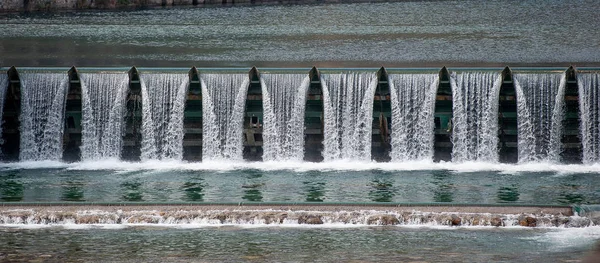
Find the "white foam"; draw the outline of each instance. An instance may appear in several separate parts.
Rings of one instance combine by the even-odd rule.
[[[19,169],[57,169],[80,170],[102,170],[125,171],[151,170],[159,171],[180,170],[203,171],[225,171],[253,169],[267,171],[289,170],[297,172],[318,171],[366,171],[370,170],[393,171],[415,171],[444,170],[458,172],[471,172],[494,171],[512,174],[524,172],[555,172],[559,175],[578,173],[600,173],[600,164],[585,165],[581,164],[558,164],[545,162],[537,163],[509,164],[478,162],[467,162],[459,163],[445,162],[415,161],[398,163],[394,162],[363,162],[344,160],[318,163],[312,162],[280,162],[276,161],[264,162],[224,161],[192,162],[168,160],[159,161],[129,162],[114,160],[104,160],[100,161],[91,161],[72,163],[68,163],[49,161],[0,163],[0,167],[6,170]]]
[[[551,248],[556,251],[569,250],[569,248],[578,247],[586,247],[600,239],[600,226],[591,226],[593,227],[575,228],[554,228],[554,230],[545,233],[539,236],[534,237],[530,239],[532,239],[541,242],[546,242],[551,244]]]

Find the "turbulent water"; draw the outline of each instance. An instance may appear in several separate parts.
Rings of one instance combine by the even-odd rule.
[[[318,206],[307,209],[279,209],[271,207],[264,209],[257,207],[240,207],[224,206],[213,208],[204,206],[188,207],[182,206],[171,208],[163,206],[157,207],[141,207],[132,209],[127,207],[117,210],[98,207],[79,207],[85,210],[77,210],[53,207],[46,209],[38,209],[6,208],[0,211],[0,226],[55,225],[89,225],[93,224],[116,225],[133,225],[137,224],[170,226],[185,225],[200,226],[245,225],[270,226],[277,225],[298,226],[303,225],[374,226],[391,225],[414,226],[484,226],[505,227],[518,226],[541,227],[588,227],[594,225],[592,219],[585,217],[535,213],[526,213],[508,214],[471,212],[466,213],[430,212],[417,211],[418,207],[408,207],[402,210],[391,207],[388,211],[383,211],[376,208],[366,209],[338,206],[333,212]],[[530,225],[522,225],[527,217],[535,218],[535,222]]]
[[[249,87],[249,79],[247,74],[202,74],[200,77],[202,90],[203,120],[203,160],[242,160],[243,146],[243,125],[247,91]]]
[[[123,144],[123,136],[124,130],[123,119],[129,78],[127,73],[93,74],[84,73],[80,76],[82,83],[82,134],[81,157],[84,161],[105,159],[108,158],[118,159],[120,157]]]
[[[451,81],[453,96],[453,115],[452,138],[453,147],[452,156],[452,162],[476,161],[497,162],[499,158],[498,151],[498,108],[499,92],[502,81],[500,74],[496,73],[472,72],[466,73],[453,73],[451,76]]]
[[[323,86],[324,122],[324,149],[322,155],[326,161],[345,159],[364,160],[371,160],[371,155],[373,100],[377,85],[377,79],[374,73],[347,73],[343,74],[322,74]]]
[[[582,145],[583,163],[589,164],[599,162],[600,160],[600,73],[579,73],[577,76],[579,94],[580,112],[580,133]]]
[[[64,118],[66,97],[68,90],[68,78],[67,74],[50,73],[26,73],[20,74],[21,80],[21,113],[20,117],[21,125],[20,152],[19,156],[21,161],[48,160],[58,160],[62,159],[63,144]]]
[[[566,75],[563,73],[547,73],[545,74],[514,74],[515,86],[517,101],[518,127],[518,158],[520,163],[527,162],[541,161],[558,162],[560,159],[560,155],[562,148],[561,138],[562,136],[562,122],[564,115],[564,95],[566,83]]]
[[[432,160],[434,152],[433,150],[434,142],[434,122],[435,100],[436,92],[438,87],[439,79],[438,74],[390,74],[389,80],[391,95],[392,122],[391,135],[391,158],[393,162],[411,161],[420,160]]]
[[[263,131],[263,161],[280,161],[284,160],[301,161],[304,156],[304,119],[307,93],[310,82],[310,78],[305,74],[261,74],[261,80],[263,99],[264,122]]]
[[[183,146],[182,142],[184,133],[183,126],[183,115],[185,107],[185,101],[189,82],[189,78],[187,74],[142,74],[140,78],[141,79],[143,112],[142,117],[143,121],[142,126],[142,144],[141,157],[143,160],[156,159],[171,159],[178,160],[182,159],[183,153]]]

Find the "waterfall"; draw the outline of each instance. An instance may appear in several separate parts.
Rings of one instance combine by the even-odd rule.
[[[95,160],[120,157],[123,140],[124,128],[123,121],[129,78],[127,73],[91,73],[89,74],[81,74],[82,96],[82,135],[81,156],[83,161]]]
[[[452,140],[453,145],[452,158],[453,162],[475,161],[498,162],[499,158],[498,151],[498,121],[499,93],[502,82],[502,77],[499,73],[483,72],[467,72],[465,73],[453,73],[450,80],[452,88],[453,97]]]
[[[389,74],[389,82],[391,94],[391,108],[392,112],[391,131],[391,160],[395,162],[418,160],[432,160],[433,155],[434,137],[434,117],[436,92],[438,87],[439,79],[438,74]]]
[[[218,160],[222,159],[231,160],[243,160],[243,125],[247,93],[249,86],[249,78],[247,74],[203,74],[200,76],[202,92],[203,118],[203,160]]]
[[[566,75],[562,73],[546,74],[515,74],[514,77],[517,100],[518,128],[518,149],[519,163],[539,161],[559,162],[562,146],[561,140],[562,134],[562,122],[564,115],[564,97],[566,82]]]
[[[579,97],[580,121],[580,133],[582,145],[583,163],[588,164],[600,162],[600,79],[600,73],[579,73],[577,76]]]
[[[0,74],[0,119],[3,116],[4,104],[6,97],[8,87],[9,83],[7,74]],[[2,137],[3,127],[2,122],[0,122],[0,145],[4,143],[4,141]],[[2,154],[0,151],[0,155]]]
[[[68,78],[67,74],[44,73],[26,73],[21,75],[21,109],[20,120],[21,124],[20,129],[21,133],[20,138],[20,160],[25,161],[54,160],[58,160],[62,159],[63,144],[64,118],[66,97],[68,90]]]
[[[307,91],[310,84],[310,78],[305,74],[261,74],[261,82],[263,98],[264,123],[263,128],[263,161],[288,160],[301,161],[304,156],[304,117]]]
[[[375,73],[346,73],[344,74],[322,74],[323,84],[324,123],[324,147],[323,156],[326,161],[345,159],[371,161],[371,152],[373,112],[373,100],[377,85],[377,79]]]
[[[141,74],[140,78],[141,82],[142,96],[142,139],[141,160],[160,159],[166,159],[181,160],[183,155],[183,117],[189,80],[188,74]]]

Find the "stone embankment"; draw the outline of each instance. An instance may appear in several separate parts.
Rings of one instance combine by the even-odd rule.
[[[80,10],[91,9],[116,9],[131,8],[179,6],[216,6],[221,5],[228,6],[232,5],[267,4],[296,4],[328,2],[340,2],[340,0],[273,0],[2,0],[0,3],[0,13],[5,12],[42,11]],[[361,2],[360,0],[355,2]]]

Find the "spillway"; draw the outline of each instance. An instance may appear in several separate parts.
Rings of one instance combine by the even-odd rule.
[[[275,161],[376,161],[406,162],[410,161],[483,162],[573,162],[596,163],[600,158],[598,88],[598,70],[578,70],[570,67],[567,71],[535,69],[466,69],[448,70],[444,68],[437,74],[430,69],[413,71],[402,69],[385,70],[319,70],[315,68],[302,74],[297,70],[267,70],[261,74],[255,67],[245,75],[238,70],[214,71],[193,69],[184,75],[181,70],[133,69],[129,71],[110,69],[98,71],[86,68],[80,73],[75,67],[66,72],[24,70],[21,74],[13,67],[0,80],[3,103],[2,148],[3,160],[41,161],[46,160],[90,161],[108,159],[140,160],[231,161],[252,160]]]
[[[451,82],[453,93],[453,111],[452,140],[453,144],[452,161],[454,162],[475,161],[498,162],[498,107],[499,91],[502,80],[499,73],[483,72],[469,72],[467,73],[456,73],[451,76]]]
[[[377,84],[377,80],[375,74],[371,73],[349,73],[345,74],[337,74],[323,75],[324,133],[324,149],[323,156],[326,161],[345,159],[352,160],[371,160],[371,142],[372,122],[371,118],[373,110],[373,98]]]
[[[391,143],[392,149],[390,156],[392,161],[396,162],[420,160],[432,160],[434,152],[433,150],[434,142],[434,121],[435,99],[436,91],[439,84],[439,77],[435,74],[394,74],[389,76],[390,81],[391,99],[392,123]]]
[[[82,160],[118,159],[121,155],[125,125],[124,127],[123,117],[125,113],[125,102],[128,86],[128,75],[125,73],[115,73],[105,74],[91,73],[81,74],[82,88],[82,135],[81,156]]]
[[[560,158],[560,153],[562,149],[561,139],[562,133],[562,121],[564,114],[564,94],[566,81],[564,73],[548,73],[546,74],[515,74],[515,87],[517,94],[518,121],[519,141],[519,162],[523,163],[526,162],[543,161],[558,162]]]
[[[304,74],[261,74],[261,81],[263,100],[264,119],[263,138],[264,142],[263,149],[263,161],[280,161],[284,160],[295,161],[301,161],[304,156],[304,121],[306,96],[310,81],[309,77]]]
[[[579,93],[580,113],[580,122],[583,162],[587,164],[595,163],[600,161],[600,89],[600,74],[596,73],[587,73],[577,75]]]
[[[183,128],[183,116],[185,105],[185,98],[189,80],[187,75],[183,74],[141,74],[142,99],[143,111],[141,160],[158,159],[168,159],[181,160],[183,155],[183,147],[182,142],[184,133]]]
[[[242,160],[243,144],[242,133],[246,98],[249,82],[248,76],[244,74],[204,74],[200,76],[202,88],[203,116],[203,160]]]
[[[66,95],[68,84],[68,78],[66,74],[48,73],[27,73],[21,75],[22,84],[21,89],[22,101],[20,118],[21,122],[20,155],[20,160],[25,161],[52,160],[60,160],[62,157],[62,140],[64,123],[65,103]]]

